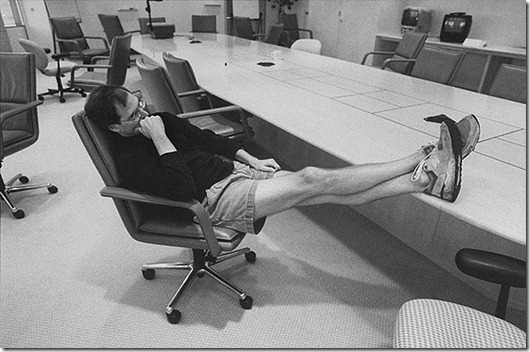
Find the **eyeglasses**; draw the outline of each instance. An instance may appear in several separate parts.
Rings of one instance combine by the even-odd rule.
[[[142,96],[141,98],[138,98],[138,105],[134,112],[127,118],[124,120],[120,120],[120,123],[132,121],[136,120],[139,116],[140,118],[145,111],[146,105],[146,103]]]

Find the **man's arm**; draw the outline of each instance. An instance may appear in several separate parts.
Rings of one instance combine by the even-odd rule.
[[[178,150],[176,148],[166,135],[164,125],[162,119],[157,115],[147,116],[147,117],[140,121],[140,125],[139,130],[144,136],[152,140],[160,156],[164,154],[174,152]]]

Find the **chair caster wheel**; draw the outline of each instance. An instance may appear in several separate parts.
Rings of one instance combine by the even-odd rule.
[[[88,95],[85,93],[81,93],[82,98],[83,97],[86,97]]]
[[[42,96],[38,96],[38,100],[43,101],[44,99],[44,97]]]
[[[252,307],[253,301],[252,297],[248,296],[247,295],[245,299],[240,299],[240,304],[242,308],[247,309],[251,309]]]
[[[181,317],[181,312],[177,310],[172,310],[171,313],[166,313],[167,318],[170,324],[176,324],[180,321]]]
[[[25,176],[20,176],[18,179],[18,181],[24,184],[28,183],[29,182],[29,178]]]
[[[153,269],[145,269],[147,270],[142,270],[142,274],[143,276],[146,280],[150,280],[154,279],[155,275],[155,270]]]
[[[14,212],[13,211],[13,215],[16,219],[20,219],[25,217],[25,214],[23,210],[19,209]]]
[[[58,192],[58,188],[55,186],[51,186],[47,188],[49,193],[53,194]]]
[[[205,273],[201,271],[202,272],[199,272],[195,275],[199,278],[203,278],[205,274],[203,274]]]
[[[62,97],[59,99],[60,103],[64,103],[65,102],[65,98]]]
[[[256,253],[252,251],[245,253],[245,257],[248,262],[250,263],[254,263],[256,260]]]

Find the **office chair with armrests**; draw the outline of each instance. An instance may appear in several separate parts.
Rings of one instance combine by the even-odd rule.
[[[85,36],[76,18],[74,17],[62,17],[58,18],[50,18],[49,20],[53,31],[55,42],[58,43],[59,47],[61,53],[70,53],[70,59],[75,60],[82,60],[84,64],[90,64],[93,57],[98,56],[108,55],[109,51],[109,45],[105,38],[93,36]],[[103,43],[104,48],[91,48],[88,43],[87,39],[88,39]]]
[[[238,140],[248,139],[243,125],[234,122],[222,116],[221,113],[231,111],[239,112],[243,117],[244,115],[240,107],[234,106],[230,106],[204,110],[188,111],[184,112],[180,99],[169,77],[168,71],[149,59],[143,57],[137,60],[137,67],[142,78],[142,82],[148,91],[156,111],[161,111],[170,112],[183,119],[187,119],[190,123],[202,129],[209,129],[219,135]]]
[[[320,55],[321,53],[321,49],[322,45],[320,41],[316,39],[298,39],[291,45],[291,49]]]
[[[361,63],[363,66],[370,55],[378,56],[377,55],[393,56],[390,58],[385,60],[381,68],[382,69],[388,68],[394,71],[409,75],[414,65],[414,61],[407,61],[402,59],[416,59],[418,55],[423,47],[427,37],[426,33],[409,32],[404,33],[403,37],[396,49],[395,52],[381,51],[373,51],[364,55]]]
[[[235,123],[238,128],[229,134],[235,136],[231,138],[248,140],[253,137],[253,132],[248,123],[248,117],[252,116],[240,108],[235,109],[233,105],[211,94],[200,87],[196,79],[193,69],[188,61],[183,59],[178,58],[169,53],[163,52],[163,58],[169,78],[180,101],[184,112],[190,112],[207,109],[233,107],[220,113],[217,118],[221,121],[225,121],[231,125]],[[242,127],[244,134],[240,135]]]
[[[417,59],[406,60],[415,62],[410,75],[414,77],[420,78],[439,83],[446,84],[451,84],[453,78],[461,63],[464,56],[464,51],[455,51],[429,47],[423,47],[418,55]]]
[[[68,57],[69,53],[61,54],[55,54],[51,57],[56,61],[49,61],[47,53],[43,47],[32,41],[20,38],[19,42],[23,49],[27,52],[33,53],[35,56],[35,60],[36,68],[45,75],[55,77],[57,84],[57,89],[48,88],[48,91],[44,93],[38,94],[38,100],[44,100],[44,95],[51,95],[59,93],[59,99],[61,103],[65,103],[64,93],[77,93],[86,98],[86,94],[83,89],[72,87],[63,87],[62,78],[66,73],[70,72],[76,64],[74,62],[62,60],[63,58]],[[48,53],[50,52],[48,48]]]
[[[481,250],[464,248],[455,255],[455,261],[459,270],[466,274],[476,278],[501,285],[495,316],[464,306],[455,303],[431,299],[418,299],[407,302],[402,306],[399,312],[394,332],[394,347],[399,348],[526,348],[526,335],[524,331],[504,320],[510,287],[526,287],[526,265],[524,261],[496,253]]]
[[[140,34],[148,34],[149,32],[149,18],[138,18],[140,29]],[[166,18],[164,17],[152,17],[151,20],[152,23],[162,23],[166,22]]]
[[[192,32],[216,33],[217,33],[216,20],[216,15],[192,15]]]
[[[30,146],[38,140],[39,132],[37,106],[43,103],[36,100],[36,81],[35,58],[33,53],[0,53],[0,166],[5,156],[9,156]],[[8,193],[30,190],[40,188],[47,188],[50,193],[56,193],[58,188],[49,183],[33,184],[28,184],[28,177],[18,174],[5,183],[0,172],[0,197],[7,204],[15,218],[19,219],[25,216],[24,211],[17,208],[11,199]],[[18,180],[22,185],[12,185]]]
[[[255,33],[251,23],[251,19],[248,17],[244,17],[234,16],[232,19],[234,27],[234,35],[241,38],[252,40],[261,40],[266,34]]]
[[[130,33],[140,33],[140,30],[136,30],[130,31],[125,32],[118,15],[114,15],[98,14],[98,17],[106,35],[108,43],[112,43],[114,38],[117,36],[123,36]]]
[[[76,65],[72,70],[69,85],[73,87],[78,87],[88,91],[94,90],[97,86],[105,84],[118,85],[122,85],[125,81],[130,59],[130,54],[131,34],[127,34],[123,36],[118,36],[114,38],[111,47],[110,56],[93,57],[93,64]],[[75,72],[82,68],[92,69],[92,71],[85,72],[78,76],[75,75]],[[97,64],[98,60],[108,60],[108,64]],[[106,72],[97,71],[97,69],[104,69]]]
[[[522,66],[517,66],[506,64],[502,64],[499,69],[494,79],[489,91],[489,95],[514,101],[526,104],[527,98],[527,81],[526,68]]]
[[[275,24],[277,25],[273,25],[269,26],[269,28],[268,32],[265,37],[264,42],[270,44],[278,45],[280,41],[283,29],[283,24]]]
[[[254,262],[257,256],[248,248],[236,249],[247,234],[228,229],[212,226],[208,214],[203,206],[196,200],[180,202],[164,198],[140,193],[120,187],[120,182],[111,151],[110,132],[102,130],[96,126],[81,112],[73,116],[72,120],[78,134],[104,182],[105,186],[100,192],[102,196],[112,198],[122,221],[131,237],[139,242],[192,249],[193,262],[146,264],[142,266],[142,273],[145,279],[150,280],[155,277],[155,269],[176,269],[189,271],[183,282],[166,307],[166,315],[169,322],[175,324],[179,322],[182,314],[175,307],[178,300],[196,276],[201,278],[205,273],[238,295],[241,306],[245,309],[252,309],[253,299],[223,277],[211,267],[216,264],[243,254],[248,262]],[[183,209],[192,214],[187,221],[175,214]],[[256,229],[262,229],[265,219],[255,223]],[[196,216],[197,222],[192,222],[193,215]]]
[[[303,38],[299,33],[306,33],[309,35],[309,39],[313,39],[313,34],[312,30],[299,28],[297,18],[297,14],[295,13],[290,14],[286,13],[282,13],[280,17],[280,21],[283,25],[283,29],[284,37],[281,41],[281,45],[289,47],[297,40]]]

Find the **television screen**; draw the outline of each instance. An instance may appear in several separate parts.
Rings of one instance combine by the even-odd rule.
[[[419,14],[419,10],[411,9],[405,9],[403,12],[401,24],[405,26],[416,26],[418,22]]]
[[[461,17],[448,17],[444,23],[444,30],[449,33],[463,33],[465,29],[466,23],[466,19]]]

